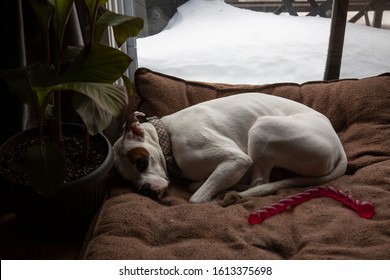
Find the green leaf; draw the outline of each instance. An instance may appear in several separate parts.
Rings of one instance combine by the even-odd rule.
[[[136,17],[118,14],[107,10],[98,20],[96,24],[95,38],[95,42],[100,42],[103,35],[105,31],[109,26],[113,26],[114,34],[117,45],[120,46],[130,37],[136,37],[142,29],[144,25],[143,19]]]
[[[92,19],[93,15],[96,6],[97,4],[99,8],[100,7],[104,5],[104,4],[108,2],[108,0],[85,0],[85,3],[87,7],[89,14],[90,19]]]
[[[32,87],[32,91],[33,90],[35,94],[35,98],[36,102],[35,103],[35,107],[37,115],[36,116],[39,124],[43,124],[43,119],[45,115],[46,109],[49,102],[49,97],[48,99],[49,94],[53,91],[48,87]]]
[[[143,28],[144,24],[144,20],[138,17],[133,17],[133,18],[126,21],[119,25],[113,26],[113,29],[116,42],[118,46],[120,46],[130,37],[136,37]]]
[[[62,41],[65,29],[73,4],[75,0],[48,0],[51,5],[52,5],[54,9],[53,22],[54,29],[59,43],[62,44]]]
[[[132,61],[130,57],[124,53],[114,48],[95,43],[90,45],[85,46],[69,70],[59,77],[60,82],[87,82],[108,83],[112,83],[119,79],[121,76],[127,69]]]
[[[45,87],[53,85],[56,77],[55,71],[52,65],[41,63],[38,62],[28,66],[26,68],[31,81],[31,85],[34,86],[40,86]]]
[[[42,25],[45,29],[49,29],[49,27],[51,16],[53,11],[47,0],[28,0],[31,5],[37,17],[40,21]]]
[[[6,81],[11,91],[23,102],[34,108],[34,111],[37,115],[39,121],[41,115],[42,117],[49,99],[47,97],[51,91],[50,86],[52,86],[54,78],[54,71],[50,64],[35,63],[24,68],[1,71],[0,76],[2,78]]]
[[[121,76],[123,77],[121,77],[124,83],[126,89],[129,95],[132,95],[133,93],[133,86],[130,80],[127,76],[123,75]]]
[[[121,113],[123,109],[127,104],[127,95],[123,87],[123,86],[115,84],[97,83],[85,83],[82,82],[78,83],[68,83],[60,84],[50,88],[50,89],[55,90],[72,90],[80,93],[90,98],[95,102],[98,107],[112,115],[117,116]]]
[[[123,86],[115,84],[99,83],[93,83],[77,82],[75,83],[65,83],[45,88],[34,88],[42,108],[47,107],[47,94],[52,91],[75,91],[85,96],[87,98],[78,97],[74,98],[74,106],[77,112],[79,113],[89,132],[93,135],[100,132],[108,126],[111,121],[112,115],[116,116],[120,115],[127,104],[128,100],[128,97]]]
[[[51,87],[32,87],[32,89],[34,92],[36,97],[38,109],[38,112],[44,112],[45,109],[47,104],[48,104],[48,96],[52,91]]]
[[[35,91],[31,88],[34,86],[41,86],[46,87],[52,85],[53,77],[54,73],[52,68],[50,65],[39,63],[35,63],[26,67],[15,69],[0,71],[0,76],[8,85],[10,89],[21,101],[26,103],[30,105],[36,105]]]
[[[52,143],[48,143],[50,144],[38,146],[40,145],[33,146],[27,149],[24,160],[24,166],[29,176],[31,186],[39,193],[49,197],[55,194],[64,181],[65,173],[65,156],[63,151],[59,147]]]
[[[73,63],[75,59],[81,52],[83,50],[83,46],[66,46],[63,53],[62,59],[62,63],[69,63],[67,62]]]
[[[23,102],[30,105],[35,105],[34,93],[32,89],[31,90],[31,85],[28,73],[24,67],[20,69],[16,69],[1,71],[0,76],[8,85],[10,90]]]
[[[112,115],[98,106],[96,102],[84,95],[80,94],[75,94],[73,100],[74,108],[81,118],[87,129],[90,135],[94,135],[98,133],[102,133],[104,129],[106,129],[110,124],[112,120]]]

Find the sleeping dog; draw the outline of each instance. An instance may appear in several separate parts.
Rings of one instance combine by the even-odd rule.
[[[282,188],[323,184],[344,174],[347,166],[346,155],[340,141],[329,120],[322,114],[302,104],[284,98],[258,93],[247,93],[216,99],[195,105],[159,119],[153,118],[141,124],[136,117],[145,115],[140,112],[135,112],[128,117],[123,136],[119,138],[113,146],[115,167],[125,180],[133,182],[141,193],[160,199],[169,184],[168,173],[179,175],[193,181],[192,188],[194,192],[190,199],[191,203],[202,203],[210,201],[218,194],[229,189],[238,189],[238,197],[261,196],[271,194]],[[292,177],[270,182],[271,171],[275,168],[287,169],[296,175]]]

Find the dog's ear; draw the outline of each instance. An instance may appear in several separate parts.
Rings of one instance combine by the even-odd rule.
[[[130,115],[125,125],[124,135],[129,138],[132,138],[137,137],[142,139],[143,141],[144,137],[144,130],[141,125],[138,119],[136,118],[139,116],[145,116],[145,114],[141,112],[136,111]]]

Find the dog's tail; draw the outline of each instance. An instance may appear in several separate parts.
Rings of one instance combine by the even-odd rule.
[[[345,153],[342,153],[339,159],[336,164],[335,168],[328,174],[324,176],[318,177],[294,177],[281,180],[256,186],[248,189],[248,190],[238,193],[239,197],[263,196],[267,195],[272,194],[281,189],[291,187],[300,187],[323,184],[335,179],[345,174],[347,166],[347,159]]]

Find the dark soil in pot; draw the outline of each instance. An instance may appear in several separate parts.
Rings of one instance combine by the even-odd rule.
[[[82,151],[83,127],[78,125],[64,125],[64,148],[67,160],[67,173],[64,183],[56,194],[52,197],[48,198],[37,193],[27,185],[27,176],[20,165],[26,146],[36,141],[36,130],[28,130],[16,135],[4,144],[0,150],[0,160],[1,188],[7,188],[7,194],[11,192],[15,211],[19,221],[24,225],[26,229],[39,238],[49,241],[60,242],[72,240],[82,237],[86,232],[93,217],[99,208],[106,194],[106,179],[113,162],[113,155],[109,141],[102,135],[91,137],[90,151],[88,159],[84,161]]]

